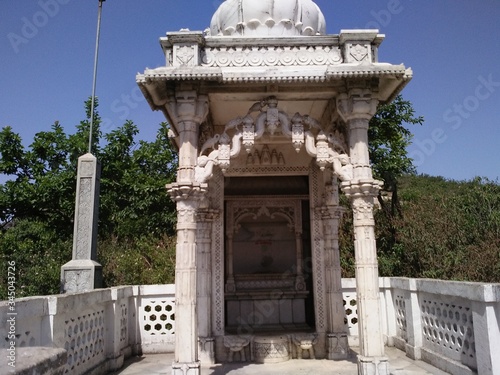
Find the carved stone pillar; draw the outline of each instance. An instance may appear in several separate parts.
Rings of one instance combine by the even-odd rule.
[[[198,356],[198,336],[197,293],[198,286],[197,267],[197,240],[198,230],[197,211],[206,194],[206,184],[199,184],[194,182],[194,170],[197,159],[199,127],[204,120],[208,112],[208,97],[198,96],[197,91],[176,91],[175,96],[171,96],[166,104],[166,108],[176,125],[179,138],[179,166],[177,176],[177,182],[168,186],[169,192],[173,200],[177,202],[177,232],[175,281],[176,285],[176,324],[175,347],[175,360],[172,366],[172,375],[200,375],[200,364]]]
[[[339,243],[339,227],[341,216],[344,210],[339,204],[339,185],[335,176],[331,185],[327,185],[325,191],[326,205],[321,208],[321,215],[323,223],[323,233],[325,253],[326,303],[328,307],[327,314],[327,358],[333,360],[344,359],[348,357],[348,340],[344,320],[345,314],[342,291]]]
[[[61,267],[61,293],[67,293],[85,292],[101,287],[102,281],[102,267],[97,261],[97,240],[99,197],[100,175],[100,163],[91,153],[81,156],[78,160],[78,170],[77,179],[73,247],[72,256],[72,260]]]
[[[198,359],[197,298],[197,246],[196,242],[197,228],[197,211],[200,199],[205,192],[203,187],[194,185],[187,185],[173,184],[169,186],[169,194],[177,203],[177,231],[175,280],[176,284],[176,323],[175,346],[175,360],[172,366],[172,375],[200,375],[200,363]]]
[[[199,346],[199,358],[202,364],[215,364],[214,345],[214,338],[212,337],[211,316],[212,272],[211,261],[212,225],[213,221],[218,215],[218,211],[207,209],[199,210],[197,217],[198,221],[197,238],[197,265],[197,293],[198,309],[197,313]]]
[[[389,374],[389,367],[388,360],[385,356],[381,322],[378,269],[373,211],[374,201],[382,183],[373,179],[369,161],[367,132],[370,118],[375,114],[378,101],[372,98],[370,90],[364,89],[352,89],[349,94],[338,99],[338,107],[339,113],[347,124],[349,131],[350,156],[353,167],[353,180],[342,182],[342,189],[352,202],[355,243],[356,275],[360,346],[360,354],[358,358],[358,370],[360,375],[369,375],[374,374],[385,375]]]

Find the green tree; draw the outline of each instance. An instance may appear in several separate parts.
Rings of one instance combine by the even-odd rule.
[[[174,221],[173,206],[165,190],[165,185],[174,180],[177,162],[176,155],[172,151],[167,135],[168,127],[166,123],[160,124],[155,142],[135,141],[139,129],[131,121],[105,135],[103,140],[99,129],[100,118],[96,112],[92,150],[102,165],[101,178],[100,235],[106,237],[112,235],[131,237],[146,231],[157,234],[172,233]],[[0,131],[0,173],[11,177],[0,188],[0,222],[6,225],[12,220],[35,219],[46,223],[59,232],[69,236],[72,232],[75,198],[77,158],[87,152],[89,131],[89,118],[77,125],[75,134],[67,135],[58,121],[52,126],[50,131],[38,132],[28,150],[23,147],[21,138],[7,126]],[[90,101],[86,101],[87,116],[89,116]]]
[[[77,125],[75,134],[67,135],[59,123],[52,125],[51,130],[37,133],[29,147],[24,147],[20,136],[9,127],[0,130],[0,173],[10,177],[0,188],[1,255],[3,262],[13,258],[23,270],[22,282],[29,294],[54,293],[58,291],[60,266],[71,258],[76,179],[78,157],[88,152],[90,101],[85,102],[87,119]],[[93,133],[92,152],[102,164],[100,195],[99,244],[111,249],[121,248],[136,249],[137,255],[126,259],[146,259],[160,252],[153,249],[167,248],[164,236],[174,234],[175,214],[174,206],[166,192],[165,185],[175,179],[177,160],[167,137],[168,127],[166,123],[160,124],[156,138],[153,142],[135,141],[138,131],[137,126],[129,122],[103,136],[99,128],[100,119],[96,111]],[[123,274],[123,262],[118,270],[113,261],[103,265],[110,280],[119,279],[115,274]],[[169,268],[157,273],[157,277],[167,280],[170,276]],[[45,277],[49,285],[40,281]],[[165,260],[156,263],[166,265]],[[110,258],[103,256],[105,262]]]
[[[386,214],[393,216],[396,212],[399,206],[397,186],[398,178],[405,174],[414,173],[416,168],[413,165],[413,161],[408,155],[407,148],[411,143],[412,135],[411,131],[407,128],[410,125],[422,125],[424,121],[422,116],[416,117],[413,106],[411,102],[404,100],[400,94],[391,103],[382,105],[378,108],[377,112],[370,122],[368,131],[370,160],[375,177],[380,179],[384,182],[383,191],[391,193],[390,207],[380,194],[379,201]]]
[[[23,220],[16,221],[16,226],[0,232],[0,261],[2,265],[0,269],[0,280],[7,280],[7,262],[15,261],[16,287],[16,297],[22,297],[36,295],[42,295],[58,293],[59,289],[60,271],[60,266],[71,259],[71,238],[62,238],[56,230],[46,223],[34,220]],[[0,282],[0,301],[7,298],[7,286],[6,282]]]

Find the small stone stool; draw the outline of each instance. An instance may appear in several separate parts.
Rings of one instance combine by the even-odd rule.
[[[233,362],[234,357],[234,353],[239,353],[241,362],[246,362],[245,348],[250,342],[250,338],[246,337],[236,336],[224,336],[224,346],[229,349],[228,362]]]
[[[303,350],[307,350],[309,354],[309,359],[315,359],[314,346],[317,343],[318,339],[316,334],[298,334],[293,336],[292,340],[296,347],[297,359],[302,359]]]

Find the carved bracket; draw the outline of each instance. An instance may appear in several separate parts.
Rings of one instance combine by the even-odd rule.
[[[202,183],[210,179],[213,173],[213,166],[218,165],[224,173],[229,168],[231,159],[239,155],[242,146],[250,156],[256,140],[267,134],[271,136],[281,134],[291,139],[295,151],[299,152],[305,144],[308,154],[316,159],[317,163],[322,170],[331,165],[336,175],[343,181],[348,181],[352,179],[352,167],[347,151],[346,143],[343,135],[337,131],[333,133],[325,134],[319,122],[311,117],[297,113],[290,119],[288,115],[278,109],[278,100],[274,97],[270,97],[252,105],[246,116],[236,118],[228,122],[222,134],[217,134],[205,141],[201,148],[195,169],[195,181]],[[255,118],[251,115],[256,112],[260,112]],[[309,130],[305,131],[306,126]],[[229,134],[233,134],[231,138]]]

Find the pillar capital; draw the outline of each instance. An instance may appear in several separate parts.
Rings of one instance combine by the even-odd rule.
[[[368,88],[353,88],[348,91],[348,93],[340,94],[337,100],[337,110],[342,119],[347,123],[351,122],[353,120],[361,119],[367,121],[359,122],[360,126],[365,125],[368,129],[368,121],[373,117],[376,112],[377,108],[379,102],[374,92]]]
[[[379,190],[383,187],[383,182],[378,180],[370,179],[365,180],[361,180],[345,181],[341,183],[341,188],[345,195],[352,200],[359,197],[377,197]]]
[[[200,222],[210,223],[217,219],[219,216],[220,212],[219,210],[209,209],[200,209],[197,213],[197,220]]]
[[[336,219],[341,220],[342,216],[346,211],[347,210],[343,207],[339,206],[323,206],[318,208],[318,212],[320,213],[322,219],[325,220]]]
[[[186,88],[187,89],[177,91],[173,94],[169,95],[166,105],[166,108],[179,133],[186,131],[193,131],[191,127],[200,125],[207,118],[209,107],[208,102],[209,104],[208,96],[204,95],[199,95],[197,91]]]
[[[168,193],[173,201],[179,203],[183,202],[187,204],[191,202],[196,202],[197,203],[202,200],[207,190],[207,184],[189,183],[180,183],[176,182],[176,183],[169,184],[166,186]]]
[[[208,99],[207,95],[198,95],[197,91],[193,90],[193,86],[186,86],[179,90],[169,96],[165,107],[168,113],[175,131],[179,136],[177,143],[179,147],[179,165],[177,175],[177,180],[179,183],[188,184],[195,180],[195,167],[197,163],[199,134],[199,130],[200,126],[205,120],[209,110]]]

